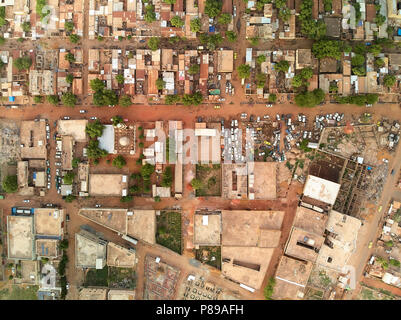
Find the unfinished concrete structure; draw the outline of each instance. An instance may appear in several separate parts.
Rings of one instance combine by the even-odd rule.
[[[102,269],[106,264],[106,259],[107,241],[100,238],[96,235],[88,231],[82,229],[77,233],[75,235],[75,264],[77,268],[91,268]]]

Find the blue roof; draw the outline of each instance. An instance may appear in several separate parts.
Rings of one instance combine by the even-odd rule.
[[[13,96],[9,96],[9,102],[14,102],[15,101],[15,97]]]
[[[215,32],[215,26],[209,26],[209,32]]]
[[[401,36],[401,28],[398,28],[397,33],[398,36]]]

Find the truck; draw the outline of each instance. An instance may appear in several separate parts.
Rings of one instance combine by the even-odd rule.
[[[123,239],[135,245],[137,245],[138,241],[135,239],[127,235],[123,235],[122,238]]]

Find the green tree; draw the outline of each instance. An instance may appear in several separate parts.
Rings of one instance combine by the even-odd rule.
[[[78,158],[73,158],[72,163],[72,168],[78,168],[79,162],[80,164],[80,159]]]
[[[226,25],[230,23],[232,19],[232,16],[230,14],[226,13],[222,13],[218,18],[218,23],[224,25]]]
[[[384,24],[386,20],[386,17],[382,15],[379,13],[377,13],[375,18],[374,21],[378,26],[380,26]]]
[[[315,90],[308,92],[308,91],[300,93],[299,94],[295,96],[295,101],[298,106],[303,107],[313,107],[323,102],[324,100],[325,95],[322,89],[316,89]]]
[[[369,47],[368,51],[376,57],[377,56],[381,53],[382,49],[382,46],[378,44],[374,44]]]
[[[119,101],[119,105],[125,107],[131,106],[132,104],[131,97],[128,95],[124,95],[120,97]]]
[[[147,5],[145,8],[145,14],[144,19],[147,23],[151,23],[155,21],[156,21],[156,15],[154,10],[155,10],[154,6],[152,5]]]
[[[185,22],[178,16],[173,16],[175,17],[171,18],[170,22],[172,26],[179,28],[183,27],[185,24]]]
[[[377,58],[374,63],[376,67],[381,68],[385,65],[385,63],[383,59],[379,58]]]
[[[90,140],[88,145],[87,150],[88,158],[97,160],[102,157],[104,157],[108,155],[108,153],[107,151],[100,148],[99,147],[99,141],[97,140]],[[96,164],[100,161],[97,161],[97,163],[94,162],[94,164]]]
[[[26,70],[30,68],[32,64],[32,59],[28,56],[24,56],[22,57],[16,58],[13,63],[15,67],[19,70]]]
[[[42,103],[42,96],[38,95],[36,96],[34,96],[34,103],[38,103],[36,104]]]
[[[17,192],[18,188],[18,184],[17,177],[16,175],[10,175],[3,179],[2,186],[3,190],[7,193],[13,193]]]
[[[124,122],[123,118],[121,116],[117,115],[115,117],[114,115],[111,119],[113,124],[113,126],[117,126],[119,124]]]
[[[176,0],[163,0],[165,3],[170,4],[172,5],[176,3]]]
[[[26,33],[31,31],[31,26],[30,22],[26,21],[22,23],[21,26],[24,32],[26,32]]]
[[[257,83],[257,87],[259,88],[263,88],[265,84],[266,80],[266,74],[262,73],[258,73],[256,76]]]
[[[74,83],[73,82],[74,77],[73,74],[67,74],[66,77],[66,82],[70,84]]]
[[[103,89],[103,90],[95,92],[93,96],[93,103],[98,106],[105,106],[109,105],[113,106],[118,104],[118,98],[116,94],[113,90]]]
[[[269,94],[269,102],[272,103],[276,102],[277,98],[276,94]]]
[[[394,75],[390,75],[388,74],[384,76],[383,80],[383,84],[387,87],[393,87],[396,82],[396,77]]]
[[[180,101],[181,100],[180,96],[176,95],[167,95],[165,98],[165,103],[169,105],[174,104]]]
[[[98,91],[103,90],[105,86],[103,81],[97,78],[90,80],[90,86],[93,91]]]
[[[194,106],[201,104],[203,100],[203,97],[201,93],[199,92],[195,92],[197,93],[189,94],[184,94],[183,98],[182,96],[182,101],[184,105],[188,106],[191,105],[196,105]]]
[[[295,75],[293,78],[291,83],[294,88],[298,88],[302,86],[303,84],[303,79],[301,75]]]
[[[0,45],[4,45],[6,41],[6,39],[2,36],[0,36]]]
[[[64,175],[63,180],[64,184],[71,185],[72,185],[74,180],[75,174],[71,171],[70,171]]]
[[[90,122],[86,125],[85,132],[91,137],[89,138],[94,138],[102,136],[103,132],[104,126],[99,120],[95,120],[94,122]]]
[[[64,198],[65,202],[69,203],[73,202],[73,200],[77,199],[75,198],[77,197],[71,194],[68,195]]]
[[[70,41],[74,44],[78,43],[80,40],[81,39],[79,35],[75,34],[71,34],[69,37]]]
[[[283,60],[279,61],[279,62],[275,64],[274,69],[278,71],[279,72],[284,72],[284,73],[288,71],[289,67],[289,62],[285,60]]]
[[[66,31],[71,33],[74,29],[74,23],[71,21],[66,21],[64,27],[65,25],[65,29]]]
[[[366,103],[368,104],[372,104],[372,105],[376,103],[378,100],[378,94],[367,94],[366,97]]]
[[[148,46],[152,51],[156,51],[159,47],[160,40],[158,39],[160,38],[152,37],[150,39],[149,37],[148,43],[147,41]]]
[[[225,35],[228,41],[231,42],[236,42],[237,40],[237,34],[233,31],[226,31]]]
[[[222,8],[222,1],[220,0],[206,0],[206,2],[204,12],[211,18],[217,17],[221,12]]]
[[[121,197],[120,202],[123,203],[131,202],[133,199],[134,198],[130,195],[126,196]]]
[[[339,60],[341,59],[341,54],[342,54],[340,46],[340,42],[332,40],[319,40],[313,44],[312,51],[312,52],[316,58],[320,59],[324,58],[329,57]]]
[[[237,69],[238,74],[240,78],[245,78],[245,79],[250,77],[250,70],[251,70],[250,66],[246,64],[241,64]]]
[[[147,163],[141,167],[140,172],[143,180],[150,180],[150,178],[153,173],[155,169],[156,168],[152,165],[148,163]]]
[[[257,64],[261,64],[266,61],[266,56],[264,55],[259,55],[258,57],[257,55],[256,62]]]
[[[61,98],[63,105],[71,107],[73,107],[75,106],[77,102],[77,98],[76,97],[73,93],[69,92],[67,92],[63,94]]]
[[[351,65],[354,66],[360,66],[364,65],[365,61],[365,57],[363,55],[357,54],[351,59]]]
[[[199,74],[200,70],[200,66],[197,64],[193,64],[189,67],[188,74],[192,75],[197,74]]]
[[[267,285],[264,289],[264,296],[266,300],[271,300],[272,294],[273,296],[274,289],[276,282],[275,278],[271,277],[270,277]]]
[[[158,90],[163,90],[165,85],[165,81],[162,81],[164,80],[160,78],[156,80],[156,86]]]
[[[163,174],[162,181],[161,183],[162,187],[171,187],[173,179],[172,172],[172,170],[170,166],[167,166],[164,171]]]
[[[194,178],[193,180],[192,178],[191,185],[194,190],[198,190],[202,188],[203,186],[203,184],[201,180],[196,178]]]
[[[279,18],[286,22],[288,21],[291,15],[290,9],[287,7],[285,7],[280,10],[278,14]]]
[[[124,157],[120,155],[117,156],[117,157],[113,159],[112,164],[114,166],[120,169],[122,168],[126,165],[126,161]]]
[[[201,28],[201,22],[199,18],[196,18],[190,21],[190,28],[191,32],[200,32]]]
[[[46,4],[47,6],[46,0],[37,0],[36,3],[36,11],[42,21],[46,16],[50,14],[50,10],[49,9],[45,9]]]
[[[46,97],[47,101],[52,104],[54,105],[58,105],[59,101],[59,99],[57,95],[50,95]]]
[[[76,61],[75,56],[71,53],[70,52],[66,54],[64,58],[65,58],[65,60],[71,63],[75,62]]]
[[[252,46],[257,46],[259,43],[259,38],[255,37],[251,38],[249,40]]]
[[[136,193],[140,191],[140,189],[138,185],[133,185],[129,187],[129,191],[132,193]]]
[[[160,196],[155,196],[154,199],[155,202],[160,202],[161,200]]]
[[[118,84],[124,84],[124,76],[120,74],[119,74],[115,76],[115,78]]]
[[[305,68],[303,68],[300,72],[300,76],[303,78],[301,79],[307,80],[313,77],[313,70],[311,68],[307,67]]]

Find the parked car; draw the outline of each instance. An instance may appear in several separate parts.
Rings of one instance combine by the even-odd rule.
[[[70,120],[70,117],[69,116],[65,116],[64,115],[63,120]]]
[[[78,112],[82,113],[80,114],[87,113],[87,110],[81,110]]]
[[[56,162],[55,165],[57,166],[61,166],[61,162]]]
[[[273,107],[273,105],[271,104],[266,104],[266,107],[269,108]]]
[[[50,181],[49,183],[48,181],[47,188],[48,189],[50,189],[51,185]]]
[[[66,221],[69,222],[70,221],[70,217],[69,214],[66,214]]]
[[[391,175],[394,175],[395,172],[393,168],[391,171]]]
[[[45,205],[47,206],[45,207],[53,207],[53,204],[49,203]]]
[[[97,120],[97,117],[93,116],[89,118],[91,119],[89,120]]]
[[[100,208],[101,206],[101,204],[96,204],[95,206],[96,208]]]
[[[29,203],[31,201],[27,199],[26,199],[22,201],[25,203]]]

